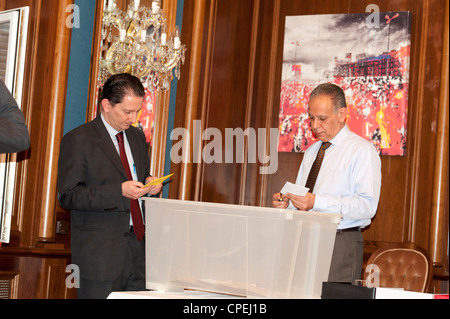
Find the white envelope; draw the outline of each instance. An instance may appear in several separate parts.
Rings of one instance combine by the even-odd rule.
[[[305,196],[308,192],[309,190],[310,189],[299,185],[288,182],[286,182],[286,183],[283,187],[280,192],[281,194],[285,194],[290,193],[296,195]]]

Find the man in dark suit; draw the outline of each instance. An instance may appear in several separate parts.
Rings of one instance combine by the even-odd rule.
[[[155,178],[149,175],[150,165],[145,136],[141,130],[132,126],[142,106],[145,92],[139,79],[129,74],[118,74],[109,78],[103,87],[101,103],[102,109],[101,115],[94,120],[79,127],[66,134],[62,140],[58,168],[58,185],[61,207],[71,210],[72,262],[80,268],[80,286],[77,292],[79,298],[106,298],[112,291],[137,290],[145,290],[145,238],[141,239],[137,234],[135,216],[130,217],[131,202],[147,194],[155,195],[161,191],[162,185],[143,187]],[[120,143],[116,137],[119,132],[124,132],[124,147],[132,177],[128,178],[120,153]],[[142,202],[140,207],[143,212]]]
[[[25,122],[24,117],[14,98],[2,80],[0,78],[0,153],[14,153],[29,149],[30,144],[29,132]]]

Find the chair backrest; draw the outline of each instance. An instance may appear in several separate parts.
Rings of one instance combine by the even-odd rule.
[[[367,269],[377,269],[379,275],[379,279],[378,287],[402,288],[408,291],[421,292],[428,292],[432,277],[432,262],[429,253],[424,249],[413,243],[408,242],[384,246],[373,253],[367,262],[367,266],[364,275],[364,279],[368,279],[369,276],[373,277],[373,273],[369,273]]]

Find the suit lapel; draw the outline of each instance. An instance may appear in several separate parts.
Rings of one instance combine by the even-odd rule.
[[[120,156],[117,151],[106,128],[103,123],[99,115],[94,121],[95,125],[95,128],[97,132],[96,139],[97,137],[97,143],[100,149],[102,149],[105,154],[107,159],[111,161],[121,174],[126,178],[127,178],[126,174],[121,161]]]

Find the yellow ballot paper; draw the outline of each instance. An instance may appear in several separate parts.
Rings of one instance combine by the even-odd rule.
[[[169,178],[173,175],[174,175],[173,173],[171,174],[166,176],[153,180],[149,183],[144,186],[144,188],[150,186],[154,185],[158,185],[165,181],[165,180]]]

